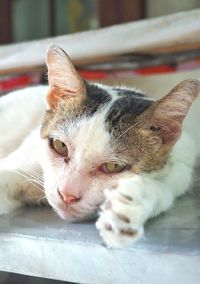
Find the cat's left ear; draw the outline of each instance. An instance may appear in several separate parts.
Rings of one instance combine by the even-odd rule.
[[[188,112],[190,107],[199,94],[200,90],[200,80],[193,79],[189,79],[184,81],[179,84],[169,92],[170,93],[159,100],[153,103],[151,107],[144,112],[141,116],[141,118],[153,133],[158,135],[162,140],[164,144],[174,144],[180,136],[182,129],[182,123]]]
[[[48,69],[48,78],[50,90],[47,96],[47,102],[50,108],[51,109],[55,109],[60,99],[66,99],[74,97],[78,101],[85,98],[86,94],[86,88],[83,80],[75,69],[69,57],[64,50],[57,46],[53,44],[51,44],[48,49],[46,58],[46,62]]]

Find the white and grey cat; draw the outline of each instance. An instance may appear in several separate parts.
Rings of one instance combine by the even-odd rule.
[[[63,50],[55,45],[51,45],[48,50],[47,59],[49,87],[43,86],[33,87],[14,92],[0,99],[0,214],[6,214],[26,203],[39,203],[44,200],[44,192],[49,203],[60,216],[65,219],[74,219],[88,217],[99,211],[101,204],[101,211],[96,225],[102,237],[108,246],[118,247],[132,244],[142,236],[144,224],[148,219],[166,210],[172,205],[174,200],[189,189],[192,181],[192,172],[196,154],[195,148],[192,140],[182,129],[182,123],[192,103],[198,95],[200,90],[200,80],[187,80],[179,84],[167,95],[160,100],[154,101],[139,91],[131,89],[111,87],[103,85],[88,83],[81,78],[74,68],[69,58]]]

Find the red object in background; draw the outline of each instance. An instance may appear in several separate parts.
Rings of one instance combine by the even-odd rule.
[[[200,58],[196,58],[198,59],[187,61],[182,63],[171,65],[163,65],[143,68],[139,69],[131,70],[111,70],[107,71],[101,70],[79,70],[80,75],[87,80],[98,80],[112,78],[131,78],[137,76],[146,76],[154,74],[160,74],[170,72],[175,72],[187,70],[191,70],[195,68],[200,68]],[[0,94],[1,94],[17,89],[26,87],[32,85],[41,84],[42,73],[36,72],[29,73],[18,75],[12,76],[0,77]],[[187,64],[187,69],[186,67]]]
[[[84,70],[80,70],[79,72],[81,76],[87,80],[93,80],[104,79],[118,76],[119,75],[123,76],[124,73],[124,77],[128,76],[147,75],[162,73],[172,72],[176,71],[176,67],[175,66],[173,67],[169,65],[159,65],[161,66],[147,67],[143,68],[134,70],[127,70],[107,71],[101,71],[95,70],[97,71]]]
[[[79,72],[82,77],[88,80],[103,79],[107,78],[111,72],[101,71],[94,71],[84,70],[80,70]]]
[[[27,73],[29,74],[25,74],[16,76],[8,76],[0,79],[0,93],[4,93],[17,89],[26,87],[32,84],[39,84],[41,79],[41,74],[39,73]]]
[[[0,90],[4,92],[11,91],[9,90],[15,89],[21,87],[28,86],[30,82],[31,82],[30,77],[24,75],[24,76],[14,78],[5,80],[1,82],[0,83]]]
[[[159,65],[161,66],[148,67],[140,69],[137,69],[136,72],[137,74],[146,75],[161,73],[173,72],[176,71],[176,67],[175,66],[173,67],[169,65]]]

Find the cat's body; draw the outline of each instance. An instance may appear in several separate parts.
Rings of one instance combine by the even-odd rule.
[[[56,47],[51,47],[47,59],[49,71],[50,88],[42,86],[29,88],[9,95],[0,99],[0,133],[3,133],[0,143],[0,214],[8,213],[26,202],[40,203],[43,199],[44,193],[40,188],[44,178],[45,193],[48,201],[62,218],[81,218],[89,216],[98,211],[99,206],[103,203],[97,226],[106,243],[111,246],[120,246],[132,243],[142,235],[144,223],[148,219],[168,209],[176,198],[190,188],[192,180],[192,172],[196,155],[194,144],[189,136],[181,131],[181,124],[192,102],[198,94],[200,82],[193,80],[184,82],[163,99],[155,103],[138,91],[117,88],[100,85],[90,85],[82,81],[64,53]],[[47,94],[48,108],[42,123],[42,119],[45,108],[44,98]],[[32,185],[28,179],[32,179]],[[64,65],[60,64],[63,59]]]

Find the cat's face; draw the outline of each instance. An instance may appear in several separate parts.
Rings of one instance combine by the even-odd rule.
[[[172,147],[180,135],[182,121],[192,101],[192,93],[189,100],[185,95],[183,103],[179,103],[178,110],[174,105],[174,95],[180,100],[180,89],[187,89],[190,84],[180,85],[162,100],[155,102],[145,96],[140,92],[94,84],[90,84],[83,81],[75,70],[71,62],[65,53],[57,47],[51,46],[48,51],[47,60],[50,88],[47,98],[48,106],[41,129],[42,145],[41,163],[44,171],[45,191],[48,201],[62,218],[81,218],[89,216],[97,210],[104,199],[104,190],[114,188],[118,179],[143,172],[148,172],[162,168],[166,163]],[[195,89],[194,81],[191,85]]]

